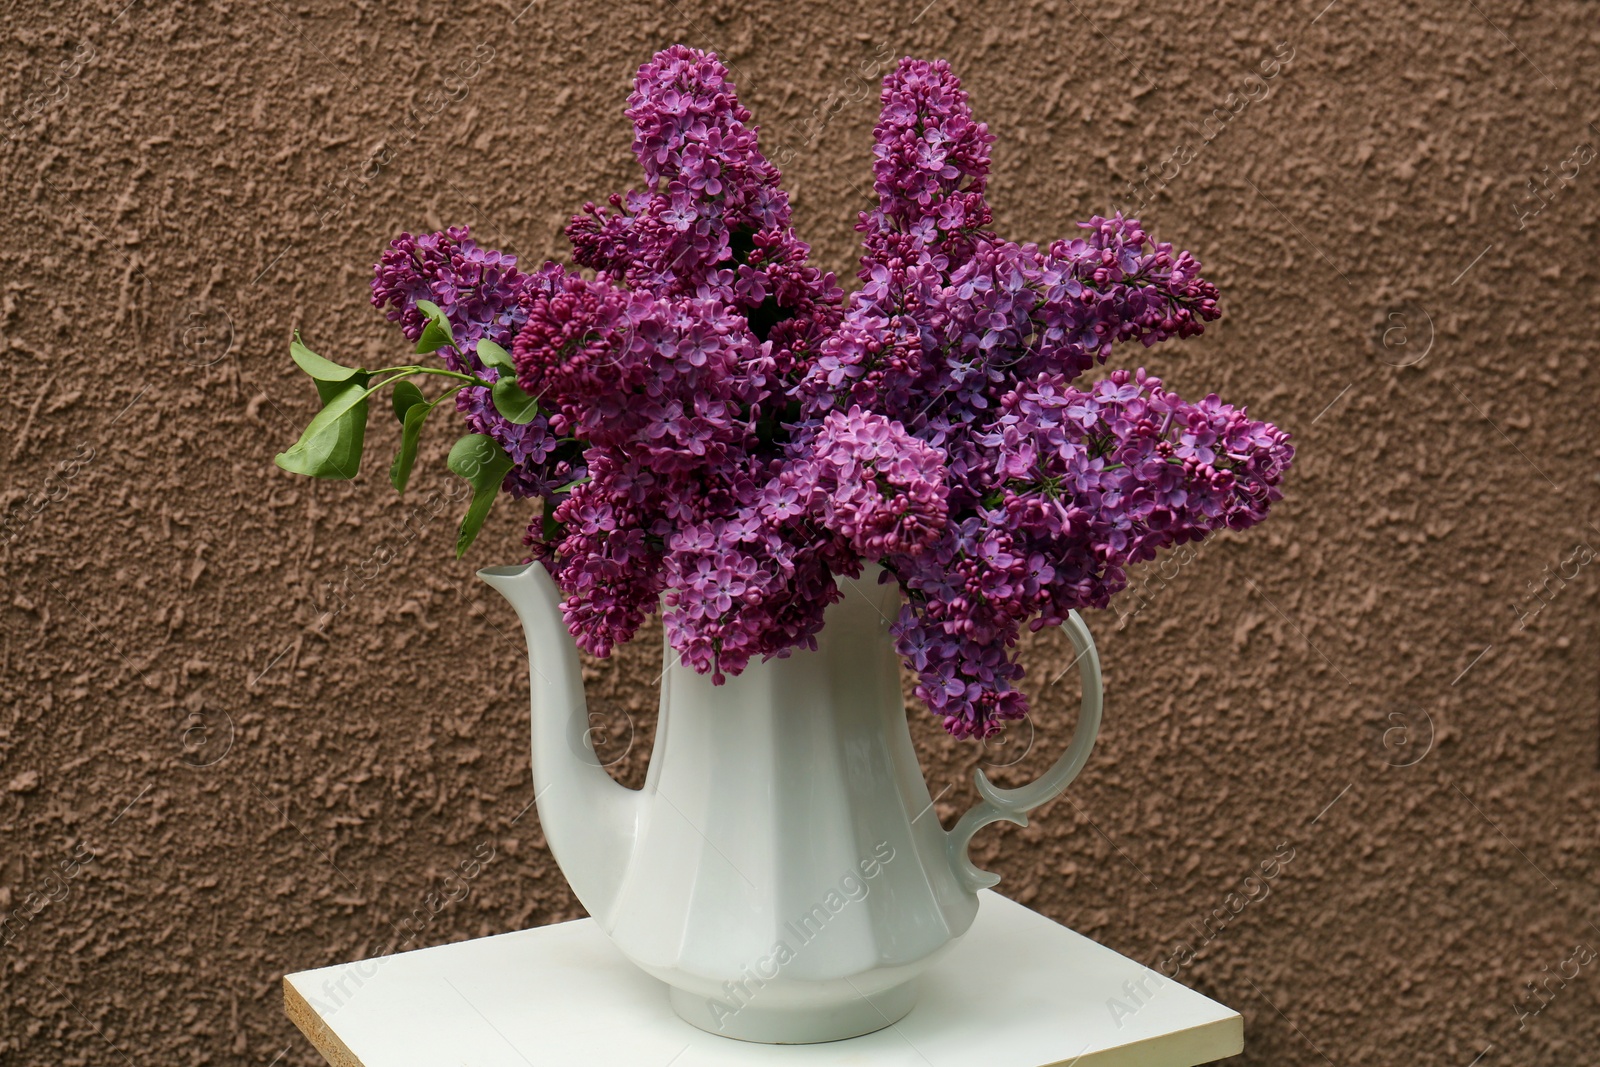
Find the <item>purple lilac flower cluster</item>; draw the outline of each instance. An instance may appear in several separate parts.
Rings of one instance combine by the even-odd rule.
[[[917,691],[956,736],[984,735],[1027,712],[1014,650],[1022,627],[1058,625],[1072,608],[1104,605],[1125,583],[1124,566],[1225,525],[1242,528],[1262,518],[1293,455],[1285,434],[1211,398],[1191,406],[1142,372],[1118,371],[1086,390],[1069,384],[1108,356],[1115,342],[1192,336],[1218,316],[1215,291],[1190,255],[1150,241],[1136,220],[1093,218],[1082,237],[1041,248],[1004,241],[984,229],[992,216],[984,198],[990,138],[946,64],[906,60],[886,81],[874,155],[878,209],[864,213],[858,228],[865,234],[860,288],[799,389],[809,415],[856,405],[886,415],[945,454],[950,519],[932,550],[883,559],[908,595],[895,629],[901,654],[920,675]]]
[[[1286,433],[1212,397],[1190,404],[1144,371],[1117,370],[1090,385],[1073,384],[1122,342],[1191,337],[1217,316],[1216,293],[1191,255],[1151,241],[1136,219],[1092,218],[1081,236],[1042,247],[998,239],[984,194],[992,140],[946,63],[906,59],[885,80],[873,162],[878,206],[862,214],[861,286],[846,303],[832,276],[808,265],[809,248],[792,233],[788,199],[716,57],[677,45],[641,67],[627,111],[647,186],[585,207],[566,230],[590,279],[554,264],[522,275],[511,258],[475,247],[464,230],[397,240],[379,265],[373,299],[414,338],[425,324],[415,300],[433,300],[451,317],[459,347],[444,354],[454,368],[483,372],[471,349],[485,336],[510,349],[522,388],[538,397],[543,414],[526,427],[501,420],[480,389],[465,390],[460,404],[473,429],[499,439],[517,462],[507,484],[545,497],[546,519],[530,528],[528,542],[562,585],[567,624],[583,648],[604,656],[664,603],[668,638],[685,662],[720,681],[752,660],[811,646],[841,576],[857,577],[865,561],[879,562],[907,596],[894,636],[923,698],[955,736],[986,736],[1026,712],[1016,647],[1022,629],[1057,625],[1075,608],[1102,606],[1126,583],[1125,566],[1222,527],[1245,528],[1263,519],[1294,453]]]
[[[387,318],[398,323],[407,339],[416,342],[428,322],[416,302],[431,301],[449,316],[456,344],[439,350],[444,362],[453,372],[470,373],[491,384],[499,378],[497,369],[485,366],[476,356],[477,343],[485,338],[508,349],[528,317],[524,300],[535,293],[549,291],[563,275],[554,263],[531,275],[518,270],[516,256],[477,246],[467,227],[453,227],[444,232],[414,236],[405,232],[393,241],[376,266],[371,289],[373,306],[388,309]],[[504,487],[517,497],[549,497],[581,473],[581,448],[558,449],[559,441],[542,414],[526,424],[511,423],[494,408],[488,388],[472,386],[458,392],[455,403],[471,432],[491,435],[515,461]]]
[[[761,154],[749,112],[739,103],[722,64],[715,57],[680,45],[663,51],[639,70],[626,114],[635,126],[633,149],[648,182],[648,189],[610,196],[610,210],[588,203],[567,229],[577,263],[598,270],[603,281],[663,299],[687,297],[718,301],[746,318],[753,333],[768,343],[775,370],[784,375],[803,362],[837,322],[842,293],[833,276],[808,265],[809,248],[792,231],[790,206],[776,167]]]
[[[645,616],[664,600],[668,635],[685,662],[718,678],[742,670],[751,657],[779,655],[813,641],[827,605],[839,597],[835,574],[860,574],[861,556],[850,549],[851,532],[836,531],[821,520],[815,487],[795,481],[813,436],[791,422],[800,406],[789,394],[817,347],[838,323],[842,295],[833,278],[806,263],[810,248],[795,237],[777,169],[759,152],[755,133],[715,57],[677,46],[641,68],[628,111],[648,188],[611,197],[609,210],[589,204],[568,228],[578,262],[597,271],[595,281],[569,275],[556,292],[528,300],[528,318],[512,349],[521,385],[550,410],[553,429],[586,440],[589,480],[573,489],[553,512],[560,536],[531,535],[530,542],[564,588],[566,620],[582,647],[600,656],[631,636]]]

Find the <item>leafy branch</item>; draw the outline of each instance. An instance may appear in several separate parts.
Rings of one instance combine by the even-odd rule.
[[[359,473],[369,412],[368,398],[390,386],[392,409],[402,428],[400,445],[390,467],[390,482],[403,495],[416,462],[422,428],[432,411],[467,387],[487,388],[497,412],[513,424],[527,424],[539,415],[538,403],[517,384],[514,364],[504,348],[484,338],[476,344],[478,362],[498,372],[494,381],[440,367],[411,364],[371,370],[345,366],[309,350],[296,334],[290,346],[291,359],[314,381],[322,406],[290,449],[274,457],[277,465],[290,472],[323,479],[352,479]],[[472,433],[456,441],[447,460],[450,470],[466,479],[474,492],[458,534],[456,557],[462,557],[485,523],[513,461],[493,436]],[[414,351],[421,355],[457,345],[447,316],[433,302],[416,302],[428,320]],[[432,400],[411,379],[418,376],[441,377],[452,384]]]

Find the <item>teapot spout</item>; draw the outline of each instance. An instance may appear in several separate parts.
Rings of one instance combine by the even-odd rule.
[[[611,779],[594,752],[577,648],[560,613],[560,592],[543,564],[535,562],[522,565],[485,568],[477,575],[507,598],[521,620],[529,654],[532,722],[532,771],[538,815],[552,854],[582,905],[608,931],[614,926],[613,910],[638,834],[641,811],[640,794]]]

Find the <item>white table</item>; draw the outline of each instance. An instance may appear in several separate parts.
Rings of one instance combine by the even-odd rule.
[[[283,980],[287,1014],[333,1067],[899,1067],[1191,1067],[1243,1051],[1241,1015],[996,893],[986,891],[970,933],[926,976],[918,1007],[892,1028],[846,1041],[794,1047],[744,1043],[702,1032],[672,1014],[665,987],[626,962],[590,918],[289,975]]]

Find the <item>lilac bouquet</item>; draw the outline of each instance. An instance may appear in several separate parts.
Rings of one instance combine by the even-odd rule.
[[[1211,396],[1191,404],[1140,368],[1078,382],[1122,341],[1155,342],[1198,334],[1218,316],[1216,292],[1190,254],[1151,240],[1136,219],[1093,217],[1076,237],[1041,246],[997,238],[984,194],[992,139],[946,63],[906,59],[885,79],[873,157],[877,206],[860,214],[862,287],[847,297],[793,232],[787,196],[716,56],[677,45],[641,67],[627,109],[646,186],[585,207],[567,229],[579,270],[552,263],[525,274],[511,256],[477,246],[465,228],[395,239],[377,266],[372,301],[444,366],[410,365],[372,372],[339,366],[294,343],[295,360],[315,378],[327,406],[279,464],[306,474],[350,477],[359,461],[366,397],[391,382],[403,440],[391,476],[403,492],[423,420],[449,396],[469,428],[449,460],[475,487],[457,551],[465,551],[500,490],[543,503],[525,541],[563,589],[566,624],[582,648],[604,657],[661,607],[669,641],[685,663],[719,682],[751,661],[814,645],[827,606],[842,596],[836,581],[875,561],[905,594],[893,635],[923,699],[956,737],[987,736],[1027,711],[1016,648],[1021,629],[1059,625],[1073,608],[1102,607],[1126,583],[1125,566],[1225,526],[1245,529],[1264,518],[1293,455],[1287,433]],[[431,401],[409,379],[442,374],[453,388]]]

